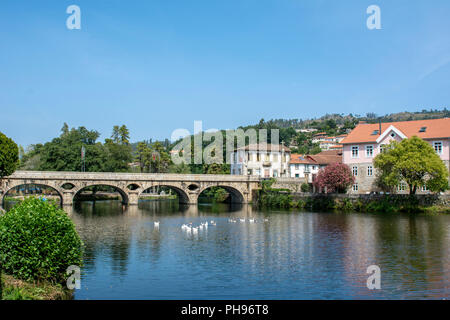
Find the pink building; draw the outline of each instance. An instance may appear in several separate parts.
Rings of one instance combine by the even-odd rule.
[[[341,141],[343,148],[343,162],[349,166],[355,178],[355,183],[350,191],[352,193],[367,193],[377,190],[375,186],[375,169],[373,166],[373,158],[382,150],[383,146],[388,144],[393,140],[400,141],[405,138],[409,138],[413,136],[417,136],[430,143],[447,166],[449,168],[450,152],[450,118],[438,119],[412,121],[408,121],[374,124],[361,123],[357,125],[345,139]],[[402,183],[397,188],[398,193],[407,193],[408,191],[406,184]],[[426,188],[422,188],[421,192],[427,193]]]

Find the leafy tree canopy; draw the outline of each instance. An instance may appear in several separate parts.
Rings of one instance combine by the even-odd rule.
[[[0,131],[0,178],[2,177],[11,175],[16,169],[19,163],[19,150],[17,144],[11,139],[7,137],[2,133]]]
[[[315,183],[316,187],[320,188],[328,193],[345,193],[348,187],[354,183],[354,177],[353,177],[350,169],[347,165],[340,163],[335,163],[328,166],[320,170],[314,183]]]
[[[430,191],[435,192],[445,191],[448,187],[448,170],[444,163],[436,153],[434,149],[430,144],[414,135],[412,138],[402,140],[400,143],[394,141],[384,149],[384,152],[377,155],[374,160],[374,165],[377,169],[377,183],[379,187],[389,192],[402,182],[408,183],[410,194],[415,194],[418,187],[426,186]]]

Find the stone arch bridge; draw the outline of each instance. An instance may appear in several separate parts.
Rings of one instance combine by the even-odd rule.
[[[181,203],[192,204],[197,204],[199,195],[205,190],[211,187],[218,186],[222,187],[230,193],[232,202],[241,203],[247,203],[252,202],[252,191],[260,187],[260,181],[258,177],[227,175],[181,174],[160,174],[138,173],[104,173],[25,171],[17,171],[10,176],[0,179],[0,208],[3,204],[3,199],[7,192],[17,186],[32,184],[47,186],[55,190],[60,196],[62,205],[72,205],[75,195],[87,187],[101,185],[114,187],[121,194],[123,202],[130,205],[137,205],[140,196],[143,191],[156,186],[169,187],[177,193]]]

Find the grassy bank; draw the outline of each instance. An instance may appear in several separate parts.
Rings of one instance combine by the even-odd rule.
[[[3,292],[3,300],[68,300],[72,299],[72,292],[65,288],[59,284],[53,284],[49,282],[38,282],[32,283],[16,279],[10,275],[2,274]]]

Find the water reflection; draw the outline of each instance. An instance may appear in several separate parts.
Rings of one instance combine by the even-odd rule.
[[[143,201],[137,206],[123,207],[119,201],[78,202],[69,212],[86,244],[85,265],[82,272],[82,289],[76,292],[76,299],[345,299],[386,299],[449,298],[450,274],[449,242],[450,238],[450,216],[375,214],[346,214],[270,211],[260,212],[249,206],[207,205],[183,206],[174,201]],[[382,290],[368,290],[366,268],[373,264],[380,266],[382,274]],[[218,224],[198,233],[198,237],[188,236],[181,228],[181,224],[190,223],[194,225],[213,220]],[[154,228],[154,221],[160,221],[160,228]],[[230,223],[229,218],[237,218],[237,223]],[[256,218],[256,223],[249,223],[248,218]],[[240,222],[238,218],[247,218],[246,223]]]

